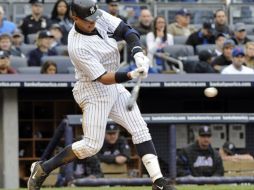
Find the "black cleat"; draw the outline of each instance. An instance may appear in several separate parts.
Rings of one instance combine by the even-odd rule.
[[[47,178],[48,174],[45,173],[42,168],[41,165],[42,162],[41,161],[37,161],[37,162],[32,163],[31,168],[31,173],[27,184],[28,190],[40,190],[41,186],[46,178]]]
[[[178,190],[173,186],[171,181],[165,178],[160,178],[156,180],[152,185],[152,190]]]

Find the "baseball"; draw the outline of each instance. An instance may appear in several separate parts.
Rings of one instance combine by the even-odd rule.
[[[218,94],[218,90],[214,87],[208,87],[210,88],[206,88],[204,91],[205,96],[210,98],[214,97]]]

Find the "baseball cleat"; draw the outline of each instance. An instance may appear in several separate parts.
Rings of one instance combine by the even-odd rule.
[[[48,175],[48,174],[45,173],[41,166],[42,161],[36,161],[38,162],[34,162],[31,166],[31,173],[27,184],[28,190],[40,190],[41,186]]]
[[[152,190],[177,190],[174,186],[170,184],[169,180],[165,178],[160,178],[156,180],[152,185]]]

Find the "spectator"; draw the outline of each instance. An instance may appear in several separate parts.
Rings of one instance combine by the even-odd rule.
[[[233,35],[233,32],[228,25],[227,20],[227,16],[225,10],[221,9],[219,9],[217,10],[216,11],[214,15],[214,28],[216,33],[223,33],[228,36],[227,37],[228,39],[228,37]]]
[[[165,18],[161,16],[159,16],[154,19],[153,28],[153,32],[149,32],[147,35],[146,41],[148,53],[148,57],[152,60],[151,67],[153,67],[158,68],[158,72],[163,72],[161,71],[165,70],[165,65],[164,60],[160,58],[156,58],[154,55],[159,52],[159,53],[163,53],[164,51],[164,47],[175,44],[174,43],[173,41],[173,37],[171,34],[167,33],[167,26]]]
[[[57,55],[56,51],[50,49],[51,42],[51,38],[53,38],[53,36],[49,31],[45,30],[44,30],[40,32],[39,33],[36,42],[37,48],[29,52],[28,61],[28,66],[40,66],[42,65],[41,60],[43,56],[48,56]]]
[[[41,70],[41,74],[56,74],[57,72],[57,66],[55,62],[48,60],[50,61],[47,61],[42,65]]]
[[[207,50],[202,50],[204,51],[199,52],[199,61],[196,66],[195,69],[195,73],[215,73],[215,71],[213,67],[211,65],[212,57],[212,53]]]
[[[221,157],[220,157],[218,152],[214,149],[212,148],[211,143],[211,134],[212,136],[211,129],[207,126],[202,126],[199,130],[199,135],[196,142],[183,149],[182,149],[177,158],[177,175],[180,176],[191,176],[198,177],[203,176],[207,177],[216,176],[223,176],[224,174],[224,170]]]
[[[230,65],[232,62],[232,51],[235,46],[235,44],[233,40],[229,39],[230,40],[226,40],[223,45],[223,51],[222,55],[219,56],[214,59],[211,64],[212,64],[212,65],[215,70],[215,71],[220,73],[222,69],[226,66]]]
[[[196,51],[196,45],[207,44],[214,44],[215,42],[215,36],[213,34],[213,30],[211,24],[212,23],[205,22],[204,21],[203,26],[200,30],[193,33],[189,36],[186,42],[187,45],[189,45],[193,46]]]
[[[63,36],[61,40],[61,44],[62,43],[65,45],[67,45],[68,32],[69,32],[73,25],[73,23],[70,17],[70,8],[66,0],[58,0],[55,4],[52,11],[51,16],[52,23],[59,24],[62,30]]]
[[[24,35],[25,41],[25,43],[29,43],[28,39],[28,35],[30,34],[34,34],[42,30],[49,29],[49,28],[51,24],[50,20],[45,16],[43,16],[43,8],[44,0],[30,0],[29,3],[31,4],[32,14],[27,16],[23,19],[21,24],[20,27],[21,30]]]
[[[5,33],[3,34],[1,34],[0,37],[0,50],[7,51],[10,56],[14,56],[25,57],[25,55],[20,52],[22,51],[16,51],[12,46],[12,38],[9,34]]]
[[[225,142],[221,148],[220,148],[219,152],[222,159],[222,160],[226,161],[225,160],[233,161],[246,160],[253,160],[253,157],[249,154],[236,154],[235,145],[233,143],[229,142]]]
[[[139,18],[139,22],[132,27],[138,31],[140,35],[145,35],[150,32],[152,31],[152,26],[153,18],[150,10],[146,8],[145,9],[141,9],[140,15]]]
[[[250,68],[254,69],[254,42],[247,42],[245,46],[245,60],[246,66],[250,67]]]
[[[243,49],[239,47],[237,47],[233,49],[232,54],[233,59],[231,64],[223,69],[221,73],[222,74],[254,74],[254,70],[245,66],[244,67],[245,59],[245,54]]]
[[[58,24],[52,24],[52,26],[50,28],[50,32],[53,36],[54,37],[50,39],[52,40],[51,43],[51,48],[56,48],[57,46],[64,45],[62,42],[63,34],[63,32],[61,26]]]
[[[104,144],[103,144],[102,148],[99,153],[99,157],[101,162],[104,162],[108,164],[125,164],[130,158],[130,149],[126,139],[123,136],[119,137],[119,129],[117,125],[115,124],[108,124],[106,128],[106,132]]]
[[[235,26],[234,35],[231,39],[235,42],[236,45],[243,45],[250,41],[251,41],[247,36],[246,27],[244,23],[236,23]]]
[[[16,29],[17,29],[15,24],[14,23],[7,20],[4,15],[4,10],[2,6],[0,6],[0,34],[4,33],[8,33],[8,34],[12,35]]]
[[[15,69],[14,69],[10,66],[10,62],[9,53],[6,51],[0,50],[0,74],[14,74],[16,73]]]
[[[25,57],[25,54],[22,52],[21,47],[24,43],[24,37],[22,33],[20,32],[22,31],[17,30],[13,33],[12,38],[12,47],[14,51],[19,52],[17,53],[21,55],[21,57]]]
[[[173,23],[168,26],[168,32],[174,36],[184,36],[188,37],[191,34],[196,31],[195,27],[190,26],[190,19],[191,15],[189,11],[188,10],[184,8],[185,9],[181,9],[176,12],[175,21],[177,21]]]
[[[225,41],[226,38],[224,34],[222,33],[218,33],[215,38],[215,48],[212,54],[213,54],[214,57],[221,56],[223,52],[223,45]]]
[[[123,20],[123,22],[127,24],[127,19],[124,17],[120,15],[119,14],[119,4],[120,0],[106,0],[106,2],[108,5],[108,11],[110,14],[119,18],[122,20]]]

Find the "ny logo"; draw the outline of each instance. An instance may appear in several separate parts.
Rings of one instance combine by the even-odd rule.
[[[90,8],[90,13],[93,14],[94,14],[96,10],[96,6]]]

